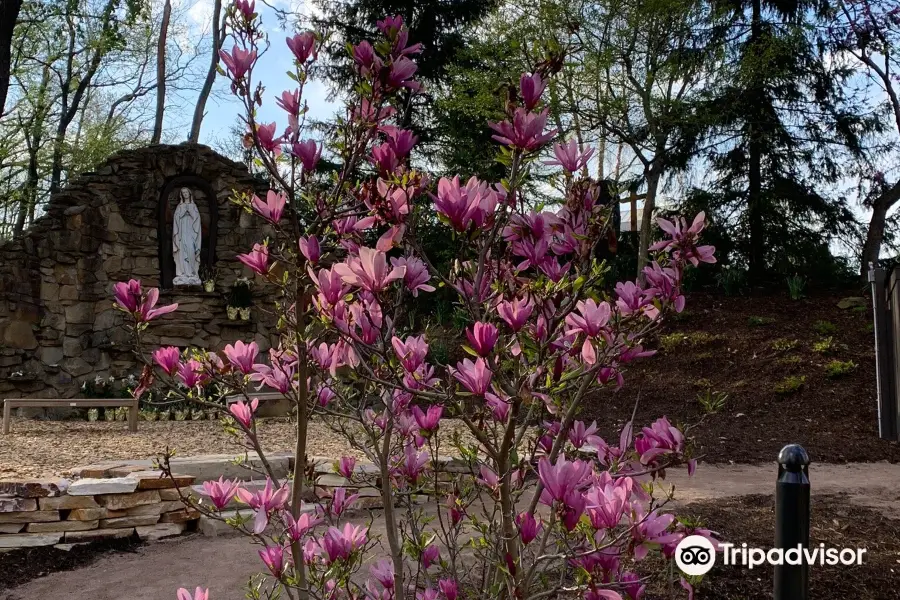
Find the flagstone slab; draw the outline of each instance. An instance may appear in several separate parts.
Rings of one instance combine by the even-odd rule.
[[[68,494],[76,496],[91,496],[105,494],[126,494],[134,492],[137,489],[138,479],[122,478],[118,478],[100,479],[90,478],[81,479],[74,482],[69,486]]]

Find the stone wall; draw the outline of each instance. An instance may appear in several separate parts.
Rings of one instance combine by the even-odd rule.
[[[204,216],[204,238],[210,226],[216,231],[215,240],[204,239],[204,255],[219,271],[215,293],[185,288],[161,291],[161,304],[178,302],[181,309],[151,324],[146,339],[148,343],[217,348],[236,339],[256,339],[263,349],[269,348],[271,324],[258,306],[265,302],[266,290],[257,287],[254,314],[248,323],[228,321],[225,309],[225,296],[236,277],[251,274],[234,258],[236,253],[245,252],[266,233],[261,220],[246,213],[230,201],[236,192],[265,192],[266,184],[252,177],[244,167],[201,145],[188,144],[173,146],[159,145],[117,153],[94,172],[82,174],[50,199],[44,215],[22,237],[0,244],[0,397],[71,397],[77,393],[83,381],[97,377],[125,377],[139,370],[129,348],[127,330],[122,326],[123,315],[112,307],[112,285],[135,277],[148,286],[160,286],[161,276],[161,234],[166,235],[172,207],[159,209],[161,192],[189,185]],[[209,225],[209,205],[217,208],[214,225]],[[215,194],[214,205],[206,195]]]

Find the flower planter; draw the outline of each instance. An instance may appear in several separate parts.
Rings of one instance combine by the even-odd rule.
[[[205,291],[209,293],[211,293],[215,291],[215,281],[211,280],[206,280],[208,281],[204,281],[203,286]]]
[[[249,307],[245,308],[243,308],[239,309],[239,312],[241,320],[245,321],[249,321],[250,319],[250,312],[251,312]]]
[[[239,310],[237,307],[229,306],[227,308],[227,315],[229,320],[237,320],[239,312]]]

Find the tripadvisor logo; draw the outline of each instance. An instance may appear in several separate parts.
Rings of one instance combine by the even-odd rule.
[[[699,576],[708,573],[715,564],[716,556],[716,550],[712,542],[704,536],[692,535],[682,539],[676,547],[675,558],[676,563],[681,571],[690,576]]]

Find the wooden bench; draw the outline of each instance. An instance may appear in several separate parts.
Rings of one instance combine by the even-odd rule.
[[[2,430],[3,434],[8,434],[10,430],[11,417],[13,408],[26,407],[40,407],[44,408],[61,407],[93,408],[129,407],[128,422],[129,431],[137,432],[138,412],[138,398],[121,398],[85,399],[81,398],[59,399],[25,398],[17,398],[15,399],[5,399],[3,403],[3,417]]]

